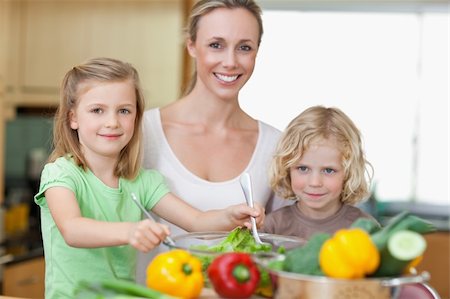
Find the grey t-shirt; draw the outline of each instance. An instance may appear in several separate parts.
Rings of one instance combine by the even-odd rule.
[[[361,217],[369,218],[376,221],[373,217],[355,206],[344,204],[338,212],[328,218],[322,219],[313,219],[304,214],[298,209],[297,204],[294,204],[277,210],[267,215],[264,222],[264,226],[261,232],[283,235],[295,236],[308,240],[313,234],[321,232],[332,234],[338,230],[341,229],[350,227],[355,220]]]

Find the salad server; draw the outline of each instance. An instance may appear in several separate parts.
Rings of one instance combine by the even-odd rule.
[[[151,215],[145,208],[137,198],[137,196],[132,191],[131,196],[131,198],[145,215],[148,219],[154,222],[156,222],[154,218]],[[175,245],[175,241],[169,236],[168,236],[161,242],[164,244],[169,247],[174,247]]]
[[[251,179],[249,173],[243,173],[245,174],[241,175],[240,180],[241,187],[244,193],[245,198],[248,206],[252,208],[254,207]],[[257,231],[256,222],[255,217],[251,217],[252,233],[253,236],[255,240],[258,244],[269,244],[267,243],[262,241]]]

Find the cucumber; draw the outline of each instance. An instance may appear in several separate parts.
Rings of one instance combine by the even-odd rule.
[[[406,230],[402,231],[399,231],[393,234],[388,241],[388,249],[392,256],[400,260],[406,261],[410,261],[423,254],[426,248],[426,241],[422,235],[413,231]]]
[[[372,276],[377,277],[386,277],[399,276],[403,275],[405,271],[408,267],[412,260],[423,254],[426,248],[426,242],[423,236],[417,232],[406,230],[400,230],[392,234],[387,241],[387,246],[380,251],[380,264],[377,270]]]
[[[435,226],[430,222],[421,218],[411,214],[407,211],[405,211],[392,218],[386,226],[379,230],[371,234],[372,240],[381,253],[387,245],[388,241],[393,234],[399,231],[408,230],[416,232],[421,234],[425,234],[430,233],[436,231]]]

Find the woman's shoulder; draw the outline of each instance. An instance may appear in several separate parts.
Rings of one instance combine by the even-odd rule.
[[[281,135],[281,131],[270,125],[264,122],[258,121],[259,125],[259,132],[260,136],[258,137],[257,148],[256,152],[266,158],[267,154],[271,157],[278,141]]]
[[[279,137],[280,136],[282,132],[280,130],[273,126],[260,120],[258,120],[258,122],[262,132],[267,135]]]
[[[160,112],[159,107],[155,107],[157,108],[151,108],[145,111],[144,110],[144,114],[143,118],[144,122],[147,121],[154,120],[159,118]]]
[[[264,148],[265,148],[271,152],[274,150],[277,143],[281,136],[281,131],[276,128],[273,126],[261,121],[258,121],[259,127],[259,135],[260,133],[258,144]]]

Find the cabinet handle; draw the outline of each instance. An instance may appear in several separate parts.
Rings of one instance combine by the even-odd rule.
[[[17,281],[17,285],[19,286],[23,286],[35,284],[39,282],[40,280],[38,276],[34,275],[30,276],[30,277]]]

